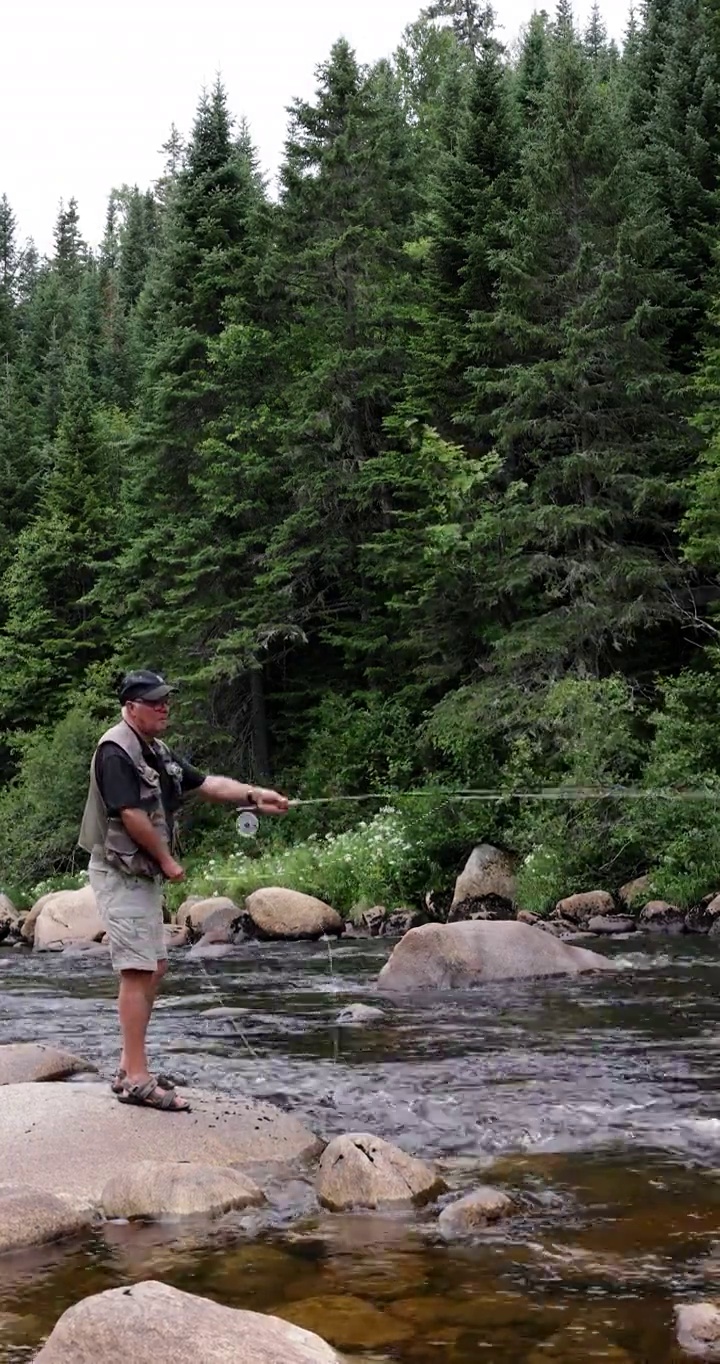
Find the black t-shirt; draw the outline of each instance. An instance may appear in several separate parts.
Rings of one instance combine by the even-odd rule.
[[[142,808],[139,776],[130,758],[122,748],[111,742],[104,742],[98,749],[95,761],[95,774],[101,794],[109,815],[117,815],[121,809]],[[144,760],[160,774],[162,802],[169,817],[176,812],[180,802],[174,783],[153,749],[143,742]],[[182,796],[200,787],[206,775],[171,751],[171,758],[182,769]]]

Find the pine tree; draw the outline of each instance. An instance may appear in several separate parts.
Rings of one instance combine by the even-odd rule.
[[[477,403],[471,372],[476,365],[487,363],[487,326],[494,312],[497,280],[496,254],[504,242],[504,225],[511,206],[517,162],[517,129],[508,80],[497,46],[487,43],[480,53],[473,74],[468,106],[456,143],[439,158],[432,197],[432,232],[427,260],[427,317],[415,349],[415,367],[410,386],[409,407],[450,439],[470,442],[474,447],[483,437],[483,405]]]
[[[184,168],[180,171],[165,214],[156,260],[139,305],[152,318],[151,346],[140,393],[138,426],[129,448],[121,505],[121,526],[126,528],[126,544],[97,590],[102,609],[121,621],[127,656],[163,659],[163,666],[192,681],[202,675],[212,648],[213,595],[223,591],[216,555],[232,551],[232,545],[214,540],[212,512],[206,505],[206,441],[216,437],[225,399],[211,352],[213,343],[224,331],[230,300],[252,284],[257,268],[251,227],[260,195],[249,160],[237,150],[224,89],[218,84],[200,104]]]
[[[0,196],[0,363],[5,363],[14,352],[17,344],[18,323],[17,318],[17,293],[20,258],[16,242],[16,220],[6,195]]]
[[[693,441],[683,423],[677,385],[669,370],[666,345],[677,288],[667,264],[668,234],[654,207],[652,187],[627,152],[621,119],[597,90],[590,66],[573,37],[565,33],[558,38],[540,121],[524,155],[524,210],[512,221],[510,246],[503,256],[497,326],[510,351],[510,364],[497,375],[496,449],[502,460],[505,488],[497,509],[496,534],[487,540],[484,570],[489,606],[506,621],[506,633],[492,645],[495,664],[527,678],[559,677],[569,668],[591,677],[628,662],[642,638],[647,649],[662,630],[667,649],[681,612],[677,604],[678,567],[672,556],[680,483],[693,461]]]
[[[295,102],[282,177],[282,249],[290,318],[286,350],[289,375],[284,397],[285,414],[280,432],[287,511],[268,544],[261,583],[276,620],[310,638],[302,660],[306,679],[316,668],[328,687],[339,666],[376,647],[371,595],[359,571],[359,547],[382,515],[382,499],[371,488],[373,463],[386,446],[385,422],[402,390],[414,289],[414,266],[405,249],[416,205],[412,181],[411,143],[393,74],[384,64],[368,73],[361,69],[347,43],[339,42],[322,70],[315,103]]]
[[[86,603],[103,549],[110,504],[93,416],[93,403],[90,379],[82,351],[78,348],[68,365],[60,420],[36,515],[20,532],[2,583],[0,598],[6,619],[0,641],[0,718],[4,727],[25,729],[62,713],[63,701],[71,685],[82,678],[87,667],[106,650],[105,632],[96,613]]]
[[[549,36],[549,19],[545,10],[533,13],[524,38],[519,60],[516,79],[516,94],[524,125],[529,126],[536,120],[540,106],[542,95],[548,80],[550,55]]]
[[[421,18],[433,20],[449,18],[451,27],[461,45],[471,52],[474,56],[478,56],[486,41],[488,33],[492,31],[494,24],[494,13],[490,3],[481,4],[476,0],[436,0],[422,12]]]

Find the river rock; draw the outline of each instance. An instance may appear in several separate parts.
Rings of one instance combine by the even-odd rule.
[[[99,942],[105,932],[105,927],[100,917],[92,888],[88,885],[79,890],[70,890],[55,892],[45,897],[40,912],[35,919],[33,940],[35,951],[47,950],[57,944],[81,941]],[[24,936],[28,921],[22,928]]]
[[[234,1209],[260,1205],[265,1201],[263,1193],[253,1181],[238,1171],[226,1167],[153,1161],[142,1161],[132,1167],[127,1167],[108,1181],[101,1195],[101,1208],[107,1218],[143,1218],[156,1220],[198,1214],[212,1216]]]
[[[15,1251],[77,1234],[91,1225],[92,1218],[89,1209],[81,1210],[70,1201],[45,1190],[41,1190],[25,1185],[14,1185],[2,1184],[0,1188],[0,1253]]]
[[[410,931],[395,947],[378,980],[380,988],[392,991],[406,991],[430,988],[450,989],[477,986],[491,981],[560,975],[614,969],[613,963],[601,955],[563,942],[538,928],[517,922],[486,922],[479,921],[443,925],[431,924]]]
[[[519,910],[517,913],[517,921],[532,926],[540,925],[543,921],[541,916],[531,911],[525,910]]]
[[[107,1180],[144,1160],[232,1167],[303,1162],[321,1151],[323,1143],[294,1116],[266,1103],[192,1090],[185,1091],[192,1104],[192,1112],[175,1115],[119,1104],[105,1084],[64,1085],[60,1084],[7,1084],[0,1100],[0,1142],[3,1176],[8,1183],[26,1183],[98,1205]]]
[[[587,923],[588,932],[600,936],[606,935],[608,936],[635,932],[637,928],[637,922],[634,918],[624,915],[614,914],[612,915],[596,915],[589,919]]]
[[[671,935],[683,934],[685,930],[685,914],[681,909],[661,900],[647,902],[638,917],[638,926],[641,931]]]
[[[371,1303],[351,1295],[332,1294],[301,1300],[275,1309],[278,1316],[310,1331],[322,1330],[332,1345],[344,1350],[370,1349],[375,1350],[388,1348],[411,1339],[414,1333],[411,1327]]]
[[[621,887],[618,892],[618,898],[625,908],[630,909],[636,908],[646,900],[651,891],[651,879],[649,875],[645,874],[635,878]]]
[[[366,910],[362,912],[362,923],[371,936],[378,936],[382,933],[388,913],[386,907],[378,905]]]
[[[425,921],[425,916],[421,910],[405,909],[398,909],[391,912],[387,917],[383,926],[383,935],[401,937],[413,927],[417,926]]]
[[[699,933],[715,935],[720,929],[720,895],[706,897],[699,905],[691,907],[685,918],[686,931],[692,933]]]
[[[514,863],[508,854],[491,845],[483,844],[473,849],[464,868],[456,882],[450,914],[463,902],[469,900],[483,900],[488,897],[501,902],[511,908],[516,900],[516,883]]]
[[[380,1138],[366,1133],[345,1135],[333,1139],[326,1148],[321,1158],[315,1183],[316,1193],[321,1204],[335,1213],[358,1207],[371,1208],[409,1203],[424,1204],[446,1190],[446,1186],[435,1169]]]
[[[8,896],[4,893],[0,893],[0,943],[12,933],[18,930],[21,920],[21,916]]]
[[[612,896],[604,890],[594,890],[568,896],[557,903],[552,915],[553,919],[567,920],[580,927],[584,927],[593,916],[613,916],[615,912],[615,904]]]
[[[316,939],[326,934],[340,936],[344,929],[344,923],[340,915],[331,907],[315,897],[281,887],[259,889],[247,897],[245,909],[252,928],[258,937],[268,939]]]
[[[92,1063],[71,1053],[35,1042],[0,1044],[0,1086],[47,1081],[59,1081],[75,1074],[97,1071],[97,1067]]]
[[[188,960],[211,960],[220,959],[234,953],[234,944],[226,943],[220,943],[208,940],[204,936],[191,947],[188,956]]]
[[[36,1364],[109,1364],[126,1360],[136,1364],[231,1364],[332,1364],[342,1364],[338,1355],[320,1336],[267,1314],[229,1308],[153,1280],[89,1296],[65,1312],[36,1358]]]
[[[164,928],[164,935],[165,945],[168,950],[178,949],[187,945],[188,941],[188,930],[186,925],[166,924]]]
[[[445,1239],[450,1239],[470,1233],[511,1215],[514,1206],[511,1197],[502,1191],[488,1186],[483,1186],[449,1205],[442,1210],[438,1223],[439,1230]]]
[[[222,896],[213,896],[203,899],[192,898],[183,902],[176,915],[176,923],[180,926],[185,926],[193,933],[203,933],[216,928],[226,928],[230,930],[233,924],[241,919],[242,911],[231,898]]]
[[[713,1361],[720,1360],[720,1304],[710,1301],[705,1302],[681,1304],[675,1308],[677,1338],[681,1348],[690,1355]]]
[[[335,1020],[338,1025],[347,1026],[365,1025],[381,1021],[385,1017],[382,1009],[360,1003],[354,1003],[342,1009]]]

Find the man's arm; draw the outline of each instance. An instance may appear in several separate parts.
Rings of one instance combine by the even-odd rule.
[[[208,775],[197,789],[197,794],[203,799],[216,802],[224,802],[242,805],[252,805],[262,813],[277,814],[286,812],[290,803],[286,797],[272,790],[254,786],[221,776]]]
[[[169,846],[145,812],[139,808],[120,809],[119,814],[125,829],[136,844],[156,861],[162,873],[168,880],[175,881],[183,880],[185,870],[173,859]]]

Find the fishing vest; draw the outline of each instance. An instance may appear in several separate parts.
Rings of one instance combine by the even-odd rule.
[[[122,720],[101,737],[92,759],[90,770],[90,786],[78,841],[85,851],[102,857],[106,862],[129,875],[155,877],[160,874],[159,866],[151,855],[138,847],[127,831],[119,815],[109,815],[95,776],[95,758],[99,747],[108,741],[123,749],[135,767],[140,781],[140,797],[143,811],[172,850],[175,842],[175,819],[163,806],[160,774],[147,760],[143,743],[129,724]],[[156,740],[150,746],[174,785],[179,799],[182,791],[182,769],[173,759],[170,751],[162,741]]]

